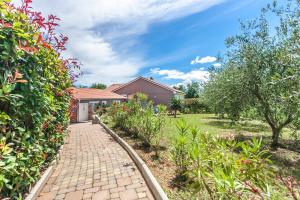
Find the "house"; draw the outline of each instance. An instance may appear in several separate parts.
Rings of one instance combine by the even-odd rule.
[[[139,93],[143,93],[147,95],[149,99],[153,101],[155,105],[159,104],[163,104],[169,106],[172,98],[177,95],[179,98],[183,98],[183,92],[175,89],[166,85],[162,84],[148,78],[143,77],[139,77],[127,83],[123,84],[114,84],[105,89],[107,91],[119,94],[119,95],[124,96],[130,99],[134,94]]]
[[[127,98],[116,93],[105,90],[98,89],[84,88],[73,88],[75,87],[69,89],[72,97],[71,101],[70,110],[70,116],[71,122],[77,122],[86,121],[92,119],[92,116],[95,110],[95,105],[100,104],[108,105],[114,102],[119,102],[126,101]]]
[[[166,85],[162,84],[150,79],[142,77],[139,77],[125,84],[114,84],[103,90],[99,89],[85,88],[70,88],[70,92],[72,97],[71,101],[70,110],[70,116],[71,122],[80,122],[84,121],[91,120],[93,115],[95,111],[96,104],[109,105],[115,102],[119,103],[131,98],[137,93],[143,93],[147,95],[149,99],[153,101],[155,105],[160,104],[170,105],[171,100],[174,96],[183,97],[184,93],[180,91]]]

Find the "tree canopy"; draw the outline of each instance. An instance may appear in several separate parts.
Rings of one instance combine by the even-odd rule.
[[[181,91],[185,93],[186,92],[186,88],[183,84],[179,84],[181,85],[173,86],[173,88]]]
[[[272,146],[278,146],[279,138],[282,128],[290,124],[298,124],[300,117],[300,19],[299,15],[300,11],[300,2],[296,0],[289,0],[283,5],[275,1],[262,10],[260,17],[254,20],[241,23],[241,34],[228,38],[226,42],[228,47],[228,51],[224,60],[224,68],[212,72],[211,79],[205,86],[205,94],[209,102],[211,102],[216,112],[223,114],[228,114],[231,118],[235,120],[239,119],[240,113],[249,108],[256,108],[260,116],[268,123],[272,130],[272,137],[273,141]],[[274,25],[274,19],[271,23],[270,16],[276,16],[278,24]]]
[[[101,89],[106,89],[107,87],[105,84],[101,83],[93,83],[90,88]]]
[[[200,84],[198,82],[194,81],[193,82],[187,85],[186,91],[185,98],[198,98],[200,95]]]

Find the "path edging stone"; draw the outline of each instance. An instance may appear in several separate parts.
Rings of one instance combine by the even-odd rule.
[[[53,174],[54,170],[58,163],[60,159],[61,155],[64,145],[62,145],[59,149],[57,154],[56,159],[53,160],[49,166],[45,171],[40,178],[30,190],[28,196],[26,196],[25,200],[35,200],[38,196],[49,179],[52,174]]]
[[[139,156],[131,146],[120,137],[113,131],[102,122],[98,116],[94,116],[99,119],[98,120],[99,124],[119,143],[127,152],[129,155],[133,160],[134,161],[145,180],[145,181],[156,200],[168,200],[168,198],[162,188],[145,163]]]

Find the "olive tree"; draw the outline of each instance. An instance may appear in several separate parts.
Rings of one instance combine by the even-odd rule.
[[[238,119],[240,112],[250,107],[255,107],[258,111],[260,116],[268,123],[272,130],[272,146],[277,147],[282,129],[286,126],[292,123],[296,123],[300,117],[300,22],[300,1],[294,0],[289,0],[283,6],[276,1],[262,10],[260,17],[254,20],[242,23],[241,26],[242,33],[238,35],[228,38],[226,42],[229,48],[224,62],[224,68],[212,74],[211,79],[205,87],[205,93],[214,105],[217,112],[227,113],[234,118]],[[279,23],[274,26],[274,21]],[[269,19],[272,15],[272,21]]]
[[[234,67],[230,66],[230,64],[226,62],[226,68],[219,72],[212,72],[211,75],[210,81],[205,85],[204,89],[204,93],[203,97],[206,104],[210,106],[213,111],[223,117],[226,115],[233,121],[238,121],[240,118],[241,112],[245,110],[252,101],[254,99],[248,91],[244,89],[243,83],[241,74],[239,70]]]

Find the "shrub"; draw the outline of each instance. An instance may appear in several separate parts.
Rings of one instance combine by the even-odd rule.
[[[188,99],[184,99],[183,104],[183,111],[187,114],[205,113],[211,112],[209,107],[205,102],[200,99],[202,98],[190,98]]]
[[[68,115],[68,106],[70,98],[67,88],[71,86],[73,75],[69,73],[72,66],[77,64],[77,60],[63,60],[60,55],[64,48],[67,39],[64,35],[57,36],[54,31],[58,18],[52,15],[45,19],[37,12],[33,12],[30,8],[30,1],[26,0],[20,8],[15,7],[7,1],[0,1],[0,90],[0,198],[22,199],[30,186],[39,178],[41,171],[55,156],[56,152],[63,142],[66,128],[69,122]]]
[[[119,128],[123,129],[127,128],[124,126],[126,126],[125,121],[128,115],[127,109],[126,108],[126,104],[121,104],[113,103],[109,111],[109,114],[111,117],[115,127],[119,127]]]
[[[108,107],[110,106],[106,105],[102,104],[103,103],[98,103],[96,106],[96,113],[100,116],[101,116],[107,113]]]
[[[139,136],[139,130],[140,120],[142,116],[143,118],[141,111],[142,110],[140,106],[145,105],[143,100],[135,98],[134,100],[130,101],[126,104],[123,105],[128,109],[124,110],[127,111],[125,124],[123,126],[123,130],[127,131],[128,134],[130,134],[136,138]]]
[[[159,135],[163,126],[165,122],[165,115],[166,107],[162,105],[160,105],[158,109],[158,113],[155,117],[154,113],[154,109],[151,103],[147,108],[142,110],[141,113],[142,114],[138,122],[137,126],[139,133],[139,134],[143,141],[146,146],[150,146],[152,144],[157,144],[159,141]]]
[[[176,169],[178,176],[183,177],[185,177],[188,169],[189,161],[188,153],[189,147],[189,136],[188,134],[189,128],[185,120],[179,120],[176,125],[176,126],[178,130],[178,135],[175,139],[174,142],[173,147],[171,150],[171,155],[174,162],[176,166],[177,170]]]
[[[154,107],[152,102],[148,101],[146,96],[141,94],[136,94],[133,99],[126,103],[120,104],[113,104],[108,113],[112,120],[114,126],[120,128],[125,131],[130,135],[136,138],[138,137],[143,141],[144,145],[148,146],[157,147],[160,141],[159,139],[161,130],[165,122],[166,111],[166,107],[162,105],[157,106],[158,110],[157,114],[154,113]]]
[[[205,189],[211,198],[229,198],[233,199],[242,197],[246,198],[249,189],[245,183],[249,183],[258,190],[264,191],[267,193],[269,178],[272,174],[271,168],[269,167],[270,161],[264,157],[266,153],[265,151],[260,151],[260,142],[258,142],[254,139],[251,144],[219,141],[211,136],[202,133],[198,142],[192,146],[190,153],[191,159],[194,165],[190,172],[192,178],[193,176],[195,183],[193,186],[195,190]],[[242,149],[237,155],[233,150],[239,147]],[[249,194],[254,196],[257,194]],[[195,176],[200,174],[200,176]]]
[[[182,100],[179,98],[174,96],[171,100],[171,104],[170,107],[174,112],[174,118],[176,118],[177,112],[178,110],[179,112],[182,108]]]
[[[291,177],[285,179],[278,175],[275,168],[272,167],[271,162],[268,158],[268,152],[265,150],[261,150],[262,141],[253,138],[251,142],[237,142],[230,138],[227,140],[220,139],[206,133],[200,133],[196,129],[188,127],[185,122],[180,122],[178,126],[179,133],[175,140],[172,153],[174,162],[177,167],[179,175],[184,175],[193,190],[195,195],[202,196],[204,190],[211,199],[287,199],[292,198],[297,199],[299,195],[295,192],[296,181]]]

